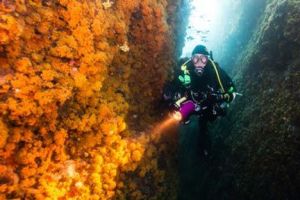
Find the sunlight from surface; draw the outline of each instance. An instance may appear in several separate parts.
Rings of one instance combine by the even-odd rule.
[[[185,39],[185,45],[183,49],[182,57],[189,56],[191,55],[191,52],[196,45],[200,43],[210,47],[216,33],[217,28],[219,20],[221,16],[221,11],[222,5],[220,0],[192,0],[191,3],[191,14],[190,14],[186,38]]]

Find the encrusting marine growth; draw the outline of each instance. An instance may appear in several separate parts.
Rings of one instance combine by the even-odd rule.
[[[153,111],[153,102],[159,98],[160,89],[167,78],[168,69],[174,62],[176,48],[173,43],[175,24],[174,20],[166,21],[174,14],[181,1],[123,0],[112,1],[70,0],[17,0],[13,1],[3,0],[0,4],[0,174],[0,199],[164,199],[167,194],[169,199],[175,198],[168,187],[167,180],[166,173],[172,170],[168,163],[168,156],[174,149],[170,150],[160,134],[153,135],[144,133],[138,135],[137,130],[127,125],[133,123],[147,131],[146,125],[153,123],[157,118]],[[163,166],[159,159],[163,155]]]

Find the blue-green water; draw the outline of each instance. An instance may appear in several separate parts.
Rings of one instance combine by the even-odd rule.
[[[203,139],[201,136],[197,117],[193,117],[190,124],[186,125],[180,125],[179,148],[179,165],[180,187],[179,194],[178,196],[179,200],[192,200],[201,199],[205,194],[202,193],[205,178],[203,178],[204,175],[203,170],[205,170],[205,166],[208,160],[208,158],[204,156],[203,151],[201,147],[201,139]]]

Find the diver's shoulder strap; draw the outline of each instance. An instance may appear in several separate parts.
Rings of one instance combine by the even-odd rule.
[[[209,59],[209,60],[212,64],[217,77],[217,80],[220,86],[222,94],[223,93],[225,93],[225,91],[221,80],[219,72],[215,63],[212,59]]]

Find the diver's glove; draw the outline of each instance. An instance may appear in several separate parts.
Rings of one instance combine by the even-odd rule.
[[[223,93],[223,97],[222,97],[225,102],[228,103],[232,102],[235,98],[238,93],[234,92],[236,91],[235,87],[231,86],[226,93]]]
[[[227,102],[225,103],[230,103],[235,97],[235,93],[209,93],[207,96],[207,100],[211,102],[218,103]]]
[[[208,93],[207,96],[207,100],[210,102],[216,103],[223,102],[224,100],[223,94],[219,93]]]
[[[222,94],[222,96],[223,101],[224,101],[228,103],[230,103],[232,100],[233,102],[233,100],[235,97],[234,93],[226,93]]]

